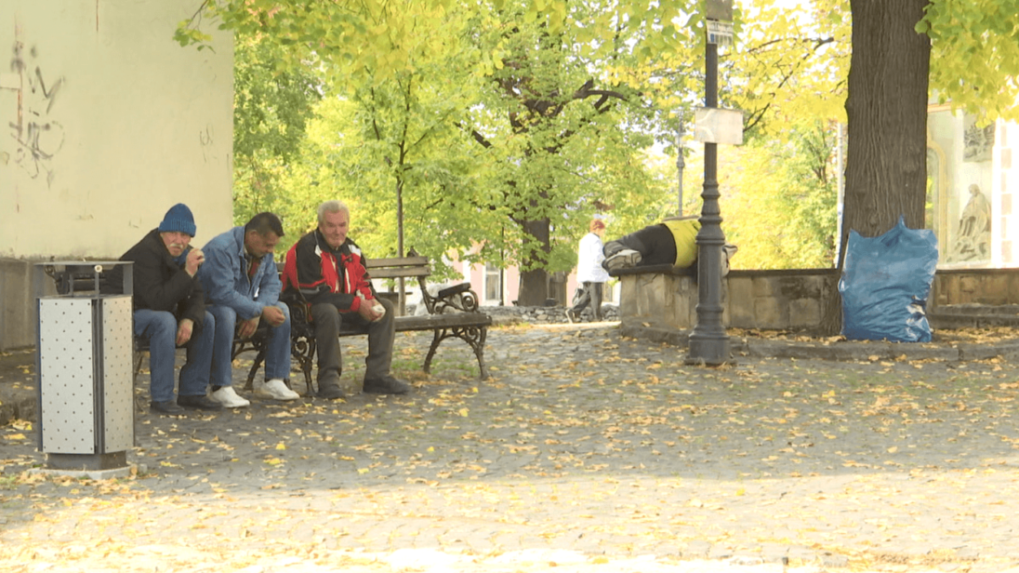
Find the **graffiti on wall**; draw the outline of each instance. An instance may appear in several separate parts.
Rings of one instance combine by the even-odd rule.
[[[214,129],[212,124],[207,124],[204,130],[199,132],[199,139],[204,162],[208,163],[210,159],[210,154],[213,150],[214,140]]]
[[[10,68],[12,74],[3,83],[2,88],[14,91],[16,96],[16,114],[14,120],[9,122],[10,134],[14,141],[13,160],[34,179],[44,177],[48,186],[52,184],[55,174],[54,159],[64,144],[65,134],[63,125],[55,119],[54,110],[64,81],[62,77],[49,80],[40,63],[36,47],[26,49],[25,44],[18,39],[14,44]]]

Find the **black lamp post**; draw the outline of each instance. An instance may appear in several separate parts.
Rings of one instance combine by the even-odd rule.
[[[702,196],[703,204],[700,219],[701,227],[696,238],[698,249],[698,303],[696,307],[697,323],[690,336],[686,362],[692,364],[719,365],[730,361],[730,347],[729,338],[722,323],[723,309],[721,302],[722,292],[722,270],[721,266],[725,237],[720,225],[721,221],[717,175],[717,145],[709,136],[704,142],[704,176]],[[718,86],[717,82],[718,52],[717,38],[709,30],[706,45],[706,86],[705,107],[708,112],[718,107]],[[728,20],[731,21],[731,0],[707,0],[708,17],[728,9]]]

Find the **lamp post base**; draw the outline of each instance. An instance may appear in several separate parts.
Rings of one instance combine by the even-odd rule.
[[[720,335],[703,335],[695,333],[690,336],[688,350],[685,360],[687,365],[697,365],[718,366],[732,362],[730,350],[730,339],[724,332]]]

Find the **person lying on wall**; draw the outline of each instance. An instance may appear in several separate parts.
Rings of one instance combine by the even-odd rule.
[[[666,218],[662,223],[649,226],[604,244],[602,266],[609,271],[618,269],[644,266],[667,265],[684,268],[693,266],[697,259],[698,253],[696,238],[700,228],[699,218],[695,216]],[[729,267],[728,260],[739,250],[736,245],[726,243],[723,248],[722,261],[723,277],[728,271]]]

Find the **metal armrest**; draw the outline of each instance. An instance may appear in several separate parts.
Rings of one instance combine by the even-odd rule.
[[[464,283],[439,290],[436,295],[436,299],[441,299],[465,292],[470,290],[471,286],[470,282],[464,282]]]

